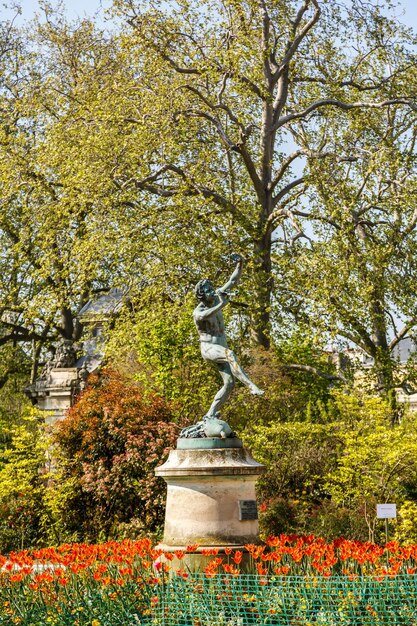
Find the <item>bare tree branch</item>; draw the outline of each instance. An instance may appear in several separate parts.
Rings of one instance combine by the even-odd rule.
[[[277,130],[288,123],[300,118],[304,118],[314,111],[326,106],[334,106],[346,111],[358,108],[362,108],[379,109],[387,106],[401,104],[409,106],[413,111],[417,111],[417,105],[413,103],[410,99],[404,98],[395,98],[377,103],[360,102],[348,103],[335,99],[329,98],[324,98],[313,103],[301,112],[289,114],[279,119],[273,127],[273,131]]]
[[[279,192],[273,199],[272,203],[272,207],[275,208],[277,205],[282,199],[286,195],[294,188],[300,185],[305,183],[305,179],[306,178],[302,177],[301,178],[295,179],[289,183],[283,188],[279,191]]]
[[[409,332],[416,326],[417,322],[417,317],[410,320],[409,320],[401,330],[394,338],[389,344],[389,348],[390,352],[399,344],[402,339],[406,338]]]
[[[376,355],[376,347],[365,327],[360,324],[359,320],[353,313],[342,306],[333,295],[329,299],[331,304],[337,308],[339,315],[346,323],[346,325],[351,327],[357,334],[357,336],[345,329],[340,329],[339,334],[345,337],[363,349],[373,357]]]
[[[294,160],[306,154],[305,150],[301,149],[293,152],[285,159],[281,162],[281,166],[270,186],[270,190],[273,191],[277,185],[281,180]]]
[[[321,11],[317,0],[304,0],[304,4],[299,10],[293,24],[293,32],[296,34],[297,29],[300,24],[305,13],[311,4],[316,8],[313,16],[295,37],[293,41],[288,43],[286,52],[279,68],[273,77],[275,83],[283,73],[303,40],[319,19]]]
[[[248,233],[254,234],[254,228],[250,220],[247,219],[243,213],[238,210],[234,203],[229,200],[216,191],[198,183],[188,177],[184,170],[173,164],[166,164],[153,174],[143,179],[133,182],[137,188],[145,190],[154,195],[162,197],[173,197],[181,193],[185,196],[194,197],[201,195],[206,198],[211,200],[218,206],[224,210],[226,210],[235,217]],[[158,184],[154,184],[160,175],[168,171],[174,172],[183,180],[187,187],[186,189],[180,191],[178,187],[170,189]]]
[[[395,72],[393,72],[386,76],[379,78],[377,82],[373,80],[372,84],[359,83],[351,79],[344,80],[336,82],[335,85],[339,87],[351,87],[361,92],[374,91],[379,89],[394,79],[403,74],[405,74],[414,67],[414,64],[410,64],[400,68]],[[316,83],[324,85],[328,84],[328,78],[319,76],[303,76],[301,75],[292,77],[292,83]]]
[[[327,373],[315,367],[309,365],[301,364],[282,364],[279,366],[283,369],[288,369],[302,371],[307,372],[313,374],[330,381],[347,383],[348,381],[344,376],[340,374],[336,375]]]

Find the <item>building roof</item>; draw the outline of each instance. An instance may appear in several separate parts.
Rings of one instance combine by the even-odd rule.
[[[91,322],[105,320],[113,315],[118,313],[122,307],[124,298],[127,291],[119,288],[113,288],[107,293],[103,294],[96,298],[88,301],[77,315],[81,322]]]
[[[395,347],[392,352],[393,357],[401,363],[405,363],[409,359],[410,355],[416,352],[417,348],[416,342],[408,337],[401,340]]]

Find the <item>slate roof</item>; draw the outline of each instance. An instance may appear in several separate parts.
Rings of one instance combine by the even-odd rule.
[[[416,342],[412,339],[408,337],[409,338],[402,339],[393,350],[392,354],[395,359],[399,360],[400,363],[404,363],[409,359],[410,355],[416,352],[417,348]]]
[[[113,315],[119,312],[123,304],[123,300],[126,294],[126,290],[118,288],[113,288],[107,293],[103,294],[97,298],[89,300],[86,305],[82,308],[78,315],[81,322],[97,321],[104,320]]]

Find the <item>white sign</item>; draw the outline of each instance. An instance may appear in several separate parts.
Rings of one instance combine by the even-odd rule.
[[[385,503],[387,504],[377,504],[377,518],[382,519],[391,519],[396,518],[397,515],[396,510],[396,504],[391,504]]]

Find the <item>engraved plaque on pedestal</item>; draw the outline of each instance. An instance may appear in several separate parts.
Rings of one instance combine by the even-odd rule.
[[[257,520],[258,516],[257,505],[256,500],[239,500],[239,518],[241,521],[252,520]]]

